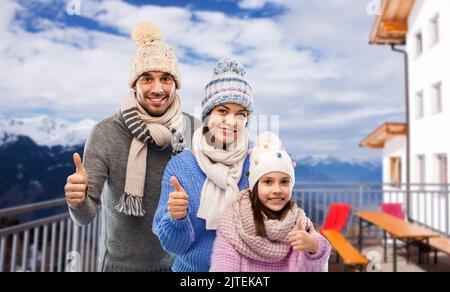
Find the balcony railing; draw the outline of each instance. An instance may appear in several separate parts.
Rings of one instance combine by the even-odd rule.
[[[359,211],[380,211],[382,203],[397,203],[402,204],[404,213],[407,217],[409,221],[423,226],[438,232],[450,238],[450,221],[449,212],[450,204],[449,185],[437,184],[410,184],[409,191],[406,184],[392,186],[391,184],[369,183],[319,183],[297,183],[294,195],[301,208],[303,208],[312,221],[319,226],[322,225],[326,217],[329,206],[333,203],[347,203],[352,205],[352,213]],[[347,236],[351,237],[355,235],[352,229],[353,224],[358,220],[352,215],[349,220]]]
[[[85,227],[80,227],[73,223],[68,212],[0,229],[0,272],[52,272],[75,271],[97,271],[98,242],[100,227],[100,220],[96,218],[93,223]],[[0,210],[0,219],[4,220],[25,214],[30,214],[39,211],[52,209],[66,205],[65,198],[41,203]]]
[[[60,214],[37,220],[21,222],[12,226],[0,229],[0,271],[13,272],[53,272],[76,271],[97,271],[97,263],[101,223],[98,215],[93,223],[85,227],[80,227],[73,223],[68,213]],[[329,206],[333,203],[347,203],[352,205],[352,213],[362,210],[380,210],[382,203],[402,203],[405,213],[411,221],[437,231],[450,238],[449,227],[449,185],[411,185],[409,191],[402,185],[394,188],[390,185],[371,183],[299,183],[294,192],[294,197],[317,227],[321,226],[326,218]],[[0,210],[0,221],[39,211],[66,206],[65,198],[36,204],[26,205],[8,209]],[[347,238],[357,238],[356,219],[352,215],[345,231]],[[376,230],[369,231],[364,237],[380,240],[383,236]],[[407,214],[406,202],[409,193],[409,214]]]

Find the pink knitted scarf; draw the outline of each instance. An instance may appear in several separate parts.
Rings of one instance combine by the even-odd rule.
[[[226,211],[219,222],[218,229],[236,250],[239,253],[253,260],[271,263],[279,262],[285,258],[291,250],[292,247],[288,241],[288,236],[289,232],[293,231],[298,217],[300,216],[304,229],[312,224],[302,209],[298,208],[296,203],[283,220],[270,220],[265,215],[265,225],[268,236],[264,238],[256,235],[256,230],[250,198],[250,190],[242,191],[240,198],[235,202],[231,208]]]

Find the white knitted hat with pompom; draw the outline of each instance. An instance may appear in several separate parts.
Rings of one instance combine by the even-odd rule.
[[[293,161],[288,153],[283,146],[278,136],[271,132],[264,132],[258,136],[255,147],[249,151],[250,157],[249,180],[249,186],[252,191],[257,183],[263,176],[272,172],[281,172],[287,174],[291,179],[291,191],[295,184],[295,169],[296,165]]]
[[[168,44],[163,41],[161,31],[155,24],[148,22],[144,22],[135,26],[132,31],[132,40],[137,44],[137,51],[132,55],[131,64],[131,69],[129,79],[129,86],[133,87],[137,79],[143,74],[151,71],[169,73],[175,80],[177,90],[181,87],[179,67],[178,60],[174,52]]]

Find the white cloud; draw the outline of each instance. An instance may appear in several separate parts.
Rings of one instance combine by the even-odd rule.
[[[45,29],[35,33],[28,32],[16,24],[11,31],[7,29],[1,30],[5,41],[1,43],[0,47],[3,53],[0,58],[0,67],[9,69],[1,71],[0,76],[2,81],[0,84],[3,113],[11,113],[32,112],[37,110],[46,109],[59,116],[77,119],[85,117],[98,118],[114,112],[119,102],[128,94],[127,85],[128,60],[127,55],[131,52],[132,46],[124,38],[81,28],[62,27],[55,23],[40,19]],[[16,9],[26,9],[17,5]],[[10,15],[14,15],[14,11],[10,11]]]
[[[287,6],[293,2],[295,1],[283,0],[240,0],[238,4],[240,8],[245,9],[260,9],[265,7],[265,5],[270,4],[274,4],[282,6]]]
[[[2,8],[0,11],[0,27],[1,31],[3,31],[7,29],[14,15],[14,11],[16,11],[18,5],[15,3],[7,0],[2,3]]]
[[[371,47],[367,43],[373,17],[366,14],[366,2],[357,0],[299,1],[275,0],[243,0],[239,4],[242,9],[260,9],[269,3],[286,7],[286,13],[270,18],[239,18],[215,11],[201,11],[177,7],[162,7],[154,5],[135,6],[121,1],[82,1],[82,15],[98,23],[105,28],[117,30],[122,36],[76,27],[68,27],[60,22],[35,17],[34,22],[41,30],[33,33],[27,32],[21,23],[10,23],[16,10],[28,8],[7,0],[2,5],[0,23],[1,43],[0,67],[9,69],[0,72],[0,97],[3,113],[33,112],[45,109],[60,117],[75,119],[93,118],[100,119],[116,111],[127,94],[128,61],[135,47],[128,36],[133,26],[140,21],[151,20],[161,27],[166,41],[173,47],[181,62],[183,88],[181,94],[185,111],[193,113],[200,103],[204,86],[211,77],[214,62],[222,57],[235,56],[248,67],[248,78],[255,90],[257,113],[281,114],[281,133],[288,132],[287,143],[294,146],[293,153],[314,152],[316,145],[327,144],[320,152],[331,151],[343,156],[360,155],[353,150],[358,146],[339,143],[340,138],[329,133],[340,132],[349,143],[359,141],[363,132],[369,127],[375,128],[385,119],[402,120],[403,99],[402,58],[383,47]],[[311,148],[298,148],[296,141],[298,136],[309,137]]]
[[[239,2],[239,6],[244,9],[256,9],[263,8],[267,1],[263,0],[243,0]]]

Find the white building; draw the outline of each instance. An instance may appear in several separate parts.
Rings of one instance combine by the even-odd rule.
[[[384,190],[393,190],[401,188],[404,183],[404,179],[406,176],[406,167],[404,167],[406,159],[406,143],[407,127],[406,123],[386,123],[372,133],[362,141],[360,146],[375,149],[382,149],[383,153],[383,181],[385,184]]]
[[[450,0],[442,0],[424,1],[416,1],[408,21],[409,27],[406,39],[409,63],[409,76],[411,139],[411,162],[412,168],[411,181],[418,183],[435,183],[448,184],[449,180],[448,171],[448,158],[450,154]]]
[[[382,0],[380,13],[377,17],[371,35],[371,43],[384,45],[399,46],[403,45],[407,55],[408,89],[408,102],[406,106],[409,128],[409,134],[407,124],[403,124],[404,132],[400,124],[387,123],[367,137],[361,144],[362,147],[383,148],[383,178],[386,190],[405,190],[408,177],[411,184],[412,193],[410,193],[409,208],[410,218],[426,224],[442,231],[449,231],[449,211],[448,184],[449,180],[448,163],[450,152],[450,0]],[[405,203],[405,196],[400,199],[394,199],[387,194],[383,200]],[[407,169],[408,137],[410,147],[409,154],[410,171],[408,176]]]

